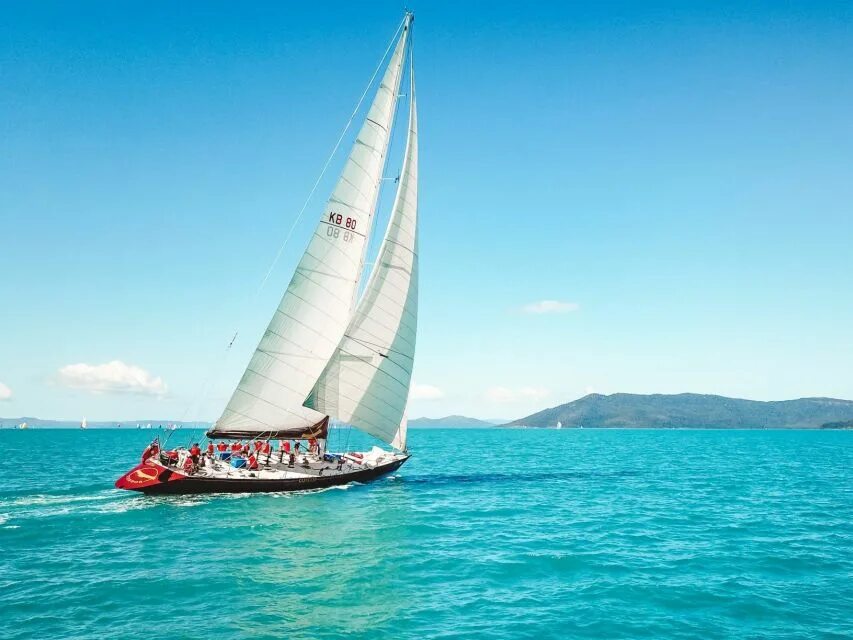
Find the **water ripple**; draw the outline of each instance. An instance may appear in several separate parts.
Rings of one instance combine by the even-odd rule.
[[[0,445],[11,460],[37,449],[51,459],[60,459],[64,450],[80,451],[57,478],[48,470],[27,470],[0,485],[0,638],[129,638],[157,633],[178,638],[730,638],[853,638],[853,433],[826,432],[520,431],[412,431],[413,460],[398,473],[379,482],[293,494],[184,496],[149,498],[112,489],[112,480],[133,463],[148,437],[145,432],[1,432]],[[126,452],[126,459],[103,460],[102,451]]]

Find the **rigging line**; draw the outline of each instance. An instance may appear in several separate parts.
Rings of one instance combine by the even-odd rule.
[[[366,262],[367,254],[371,252],[371,246],[375,244],[378,226],[375,220],[381,207],[382,201],[386,191],[384,187],[385,179],[381,174],[378,181],[378,191],[370,218],[371,228],[371,233],[362,250],[359,272],[359,279],[362,280],[366,266],[371,265],[371,274],[361,283],[360,290],[355,306],[357,306],[365,292],[373,274],[372,268],[374,263]],[[385,148],[383,174],[387,168],[387,158],[390,154],[397,130],[396,123],[400,106],[400,98],[404,95],[399,93],[405,71],[405,60],[407,55],[411,56],[412,25],[409,21],[406,48],[400,64],[399,75],[396,82],[396,95],[394,95],[394,109],[390,125],[390,134]],[[408,12],[403,21],[404,25],[409,16]]]
[[[372,262],[365,262],[364,266],[372,268],[370,274],[365,282],[365,291],[370,280],[372,273],[381,253],[382,248],[375,249],[379,225],[374,222],[371,231],[371,235],[367,242],[366,250],[369,251],[374,248],[376,252],[376,256]],[[383,200],[387,200],[388,189],[385,188],[385,183],[393,180],[394,185],[399,185],[401,176],[397,175],[393,179],[389,177],[381,178],[379,187],[380,191],[374,216],[378,215],[378,213],[382,206]],[[391,148],[394,142],[398,127],[392,128],[388,147]],[[399,99],[393,121],[396,122],[397,114],[399,111]],[[392,209],[389,214],[389,223],[394,214],[392,201]]]
[[[382,254],[384,241],[388,238],[395,212],[396,194],[402,194],[403,180],[408,170],[405,155],[408,148],[408,142],[404,147],[402,164],[400,171],[394,179],[394,183],[398,187],[391,205],[391,209],[382,242],[379,248],[375,249],[376,253],[373,262],[365,262],[363,266],[370,266],[370,273],[364,284],[361,293],[361,298],[363,298],[374,276],[374,272]],[[400,98],[406,98],[410,104],[414,97],[414,92],[412,87],[413,61],[413,29],[410,22],[406,54],[409,58],[409,81],[410,89],[407,94],[398,94],[398,99],[395,105],[395,111],[392,120],[392,128],[388,148],[390,149],[398,129],[395,125],[400,109]],[[387,191],[384,184],[389,178],[380,178],[380,192],[374,216],[378,213],[382,199]],[[378,225],[374,223],[369,241],[365,248],[366,252],[370,250],[372,245],[376,245],[376,236]],[[406,128],[408,141],[411,130],[411,122]],[[401,68],[401,80],[405,70]]]
[[[196,419],[189,422],[198,424],[191,430],[192,439],[197,438],[196,431],[203,431],[202,436],[206,430],[201,428],[200,423],[202,422],[199,415],[202,411],[202,407],[212,386],[217,386],[221,378],[221,373],[223,364],[230,350],[237,338],[238,333],[236,330],[229,343],[214,365],[210,366],[208,370],[210,372],[204,382],[194,407],[192,405],[188,405],[183,414],[180,421],[183,422],[188,417]]]
[[[346,335],[349,339],[364,346],[382,357],[387,357],[387,353],[394,353],[410,360],[413,360],[413,356],[392,348],[390,347],[384,347],[381,345],[376,343],[372,343],[366,340],[349,335]]]
[[[395,42],[399,33],[406,21],[405,17],[396,30],[370,80],[339,137],[331,153],[324,164],[320,173],[296,218],[292,224],[285,238],[255,294],[255,299],[259,295],[272,273],[285,248],[326,172],[355,118],[376,78],[382,67],[384,62]]]

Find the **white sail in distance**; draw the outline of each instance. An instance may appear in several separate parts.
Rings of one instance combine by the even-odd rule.
[[[320,218],[318,225],[272,318],[232,396],[210,435],[265,433],[312,427],[326,416],[303,406],[303,402],[340,341],[351,315],[363,267],[363,257],[377,200],[395,114],[411,19],[409,14],[403,20],[402,30],[374,99],[337,183]]]
[[[402,170],[392,211],[373,271],[354,315],[339,345],[307,399],[305,405],[349,424],[401,450],[405,450],[406,425],[405,416],[415,352],[418,296],[417,218],[418,200],[418,153],[417,114],[413,67],[410,73],[409,125]]]

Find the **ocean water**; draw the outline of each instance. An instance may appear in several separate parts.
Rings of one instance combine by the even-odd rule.
[[[0,431],[5,470],[0,488],[0,638],[496,638],[853,638],[853,432],[585,430],[412,430],[413,459],[394,476],[374,483],[300,494],[150,498],[112,489],[114,478],[135,463],[151,431]]]

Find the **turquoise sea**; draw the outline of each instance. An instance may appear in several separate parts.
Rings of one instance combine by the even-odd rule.
[[[394,476],[371,484],[301,494],[151,498],[112,489],[113,480],[134,463],[152,432],[110,430],[0,431],[5,470],[0,488],[0,638],[497,638],[853,638],[853,432],[584,430],[413,430],[409,441],[414,458]]]

